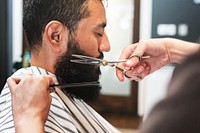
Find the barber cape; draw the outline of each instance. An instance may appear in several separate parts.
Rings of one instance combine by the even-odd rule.
[[[69,97],[63,93],[60,89],[56,88],[55,92],[51,93],[52,97],[52,101],[50,109],[47,120],[45,124],[45,132],[54,133],[119,133],[120,131],[118,130],[110,124],[101,116],[93,109],[86,103],[83,100],[70,97]],[[3,89],[1,93],[0,100],[0,133],[14,133],[15,131],[13,117],[12,113],[11,98],[11,94],[7,84],[6,84]],[[55,83],[58,83],[56,78],[55,75],[54,75],[47,71],[41,68],[33,66],[32,66],[28,68],[23,68],[14,73],[12,76],[21,78],[28,72],[33,74],[34,75],[51,75],[55,81]]]

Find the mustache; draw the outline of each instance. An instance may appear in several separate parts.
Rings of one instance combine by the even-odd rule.
[[[103,59],[104,57],[104,55],[101,51],[98,57],[95,58]]]

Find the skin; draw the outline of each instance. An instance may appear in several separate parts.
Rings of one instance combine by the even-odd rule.
[[[27,133],[27,131],[30,133],[36,133],[34,132],[42,133],[44,130],[44,124],[47,118],[52,98],[50,94],[50,90],[48,86],[52,84],[54,84],[53,79],[49,76],[33,76],[29,74],[27,74],[22,79],[11,77],[7,79],[8,86],[9,86],[12,97],[12,110],[14,118],[15,129],[17,133]],[[37,86],[39,85],[40,87]]]
[[[96,1],[90,1],[89,4],[89,8],[94,11],[92,13],[91,11],[91,16],[88,18],[84,19],[79,23],[77,31],[77,40],[80,45],[80,48],[85,51],[91,56],[94,57],[98,57],[100,54],[100,52],[106,52],[110,51],[110,44],[106,33],[104,29],[105,29],[107,21],[106,20],[105,10],[101,2],[94,0]],[[102,5],[99,5],[100,4]]]
[[[135,68],[127,72],[128,77],[133,77],[129,79],[133,81],[135,76],[140,76],[141,78],[142,79],[148,75],[159,69],[164,66],[170,63],[181,63],[184,58],[200,49],[200,48],[199,44],[195,43],[188,42],[176,39],[168,38],[163,38],[159,39],[156,39],[142,40],[137,43],[128,46],[124,48],[119,59],[126,59],[132,55],[133,54],[137,54],[141,56],[145,55],[149,55],[151,57],[141,62],[143,63],[139,63],[139,61],[138,57],[133,57],[129,59],[126,63],[122,63],[118,64],[118,67],[126,69],[129,68]],[[119,80],[120,81],[124,81],[124,75],[121,71],[117,70],[116,69],[116,74]]]

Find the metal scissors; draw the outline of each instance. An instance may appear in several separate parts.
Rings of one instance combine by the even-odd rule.
[[[133,57],[135,57],[139,58],[139,60],[140,62],[144,60],[145,59],[149,58],[151,56],[141,56],[137,54],[133,54],[127,59],[120,60],[116,60],[108,61],[110,60],[101,59],[93,57],[81,55],[76,54],[72,54],[72,57],[78,58],[76,59],[71,59],[70,61],[75,63],[84,64],[94,65],[105,66],[115,67],[121,71],[123,72],[128,70],[125,70],[116,66],[117,63],[119,63],[125,62],[129,59]]]
[[[72,62],[82,64],[94,65],[105,66],[109,66],[113,67],[116,66],[117,62],[118,63],[126,62],[127,60],[128,59],[120,60],[116,60],[110,61],[106,60],[93,57],[81,55],[76,54],[72,54],[72,57],[78,58],[76,59],[69,60]]]

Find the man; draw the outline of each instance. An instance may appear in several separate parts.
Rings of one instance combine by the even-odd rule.
[[[98,66],[82,65],[70,62],[71,54],[80,54],[94,57],[103,58],[103,52],[106,52],[110,50],[109,42],[106,34],[104,30],[106,23],[105,10],[101,0],[29,0],[25,0],[24,11],[24,16],[23,20],[24,28],[28,38],[31,50],[31,67],[18,70],[17,72],[13,74],[13,77],[21,78],[28,72],[34,75],[49,75],[54,79],[54,83],[59,84],[78,83],[83,82],[98,81],[99,77],[100,71]],[[93,87],[81,88],[79,87],[67,89],[69,88],[56,89],[57,91],[52,94],[52,102],[47,120],[44,127],[45,132],[57,132],[61,133],[72,132],[116,132],[120,132],[112,126],[88,105],[83,100],[87,101],[94,100],[99,94],[100,86]],[[0,99],[0,132],[15,132],[12,113],[11,102],[11,97],[9,89],[6,84],[2,91]]]

